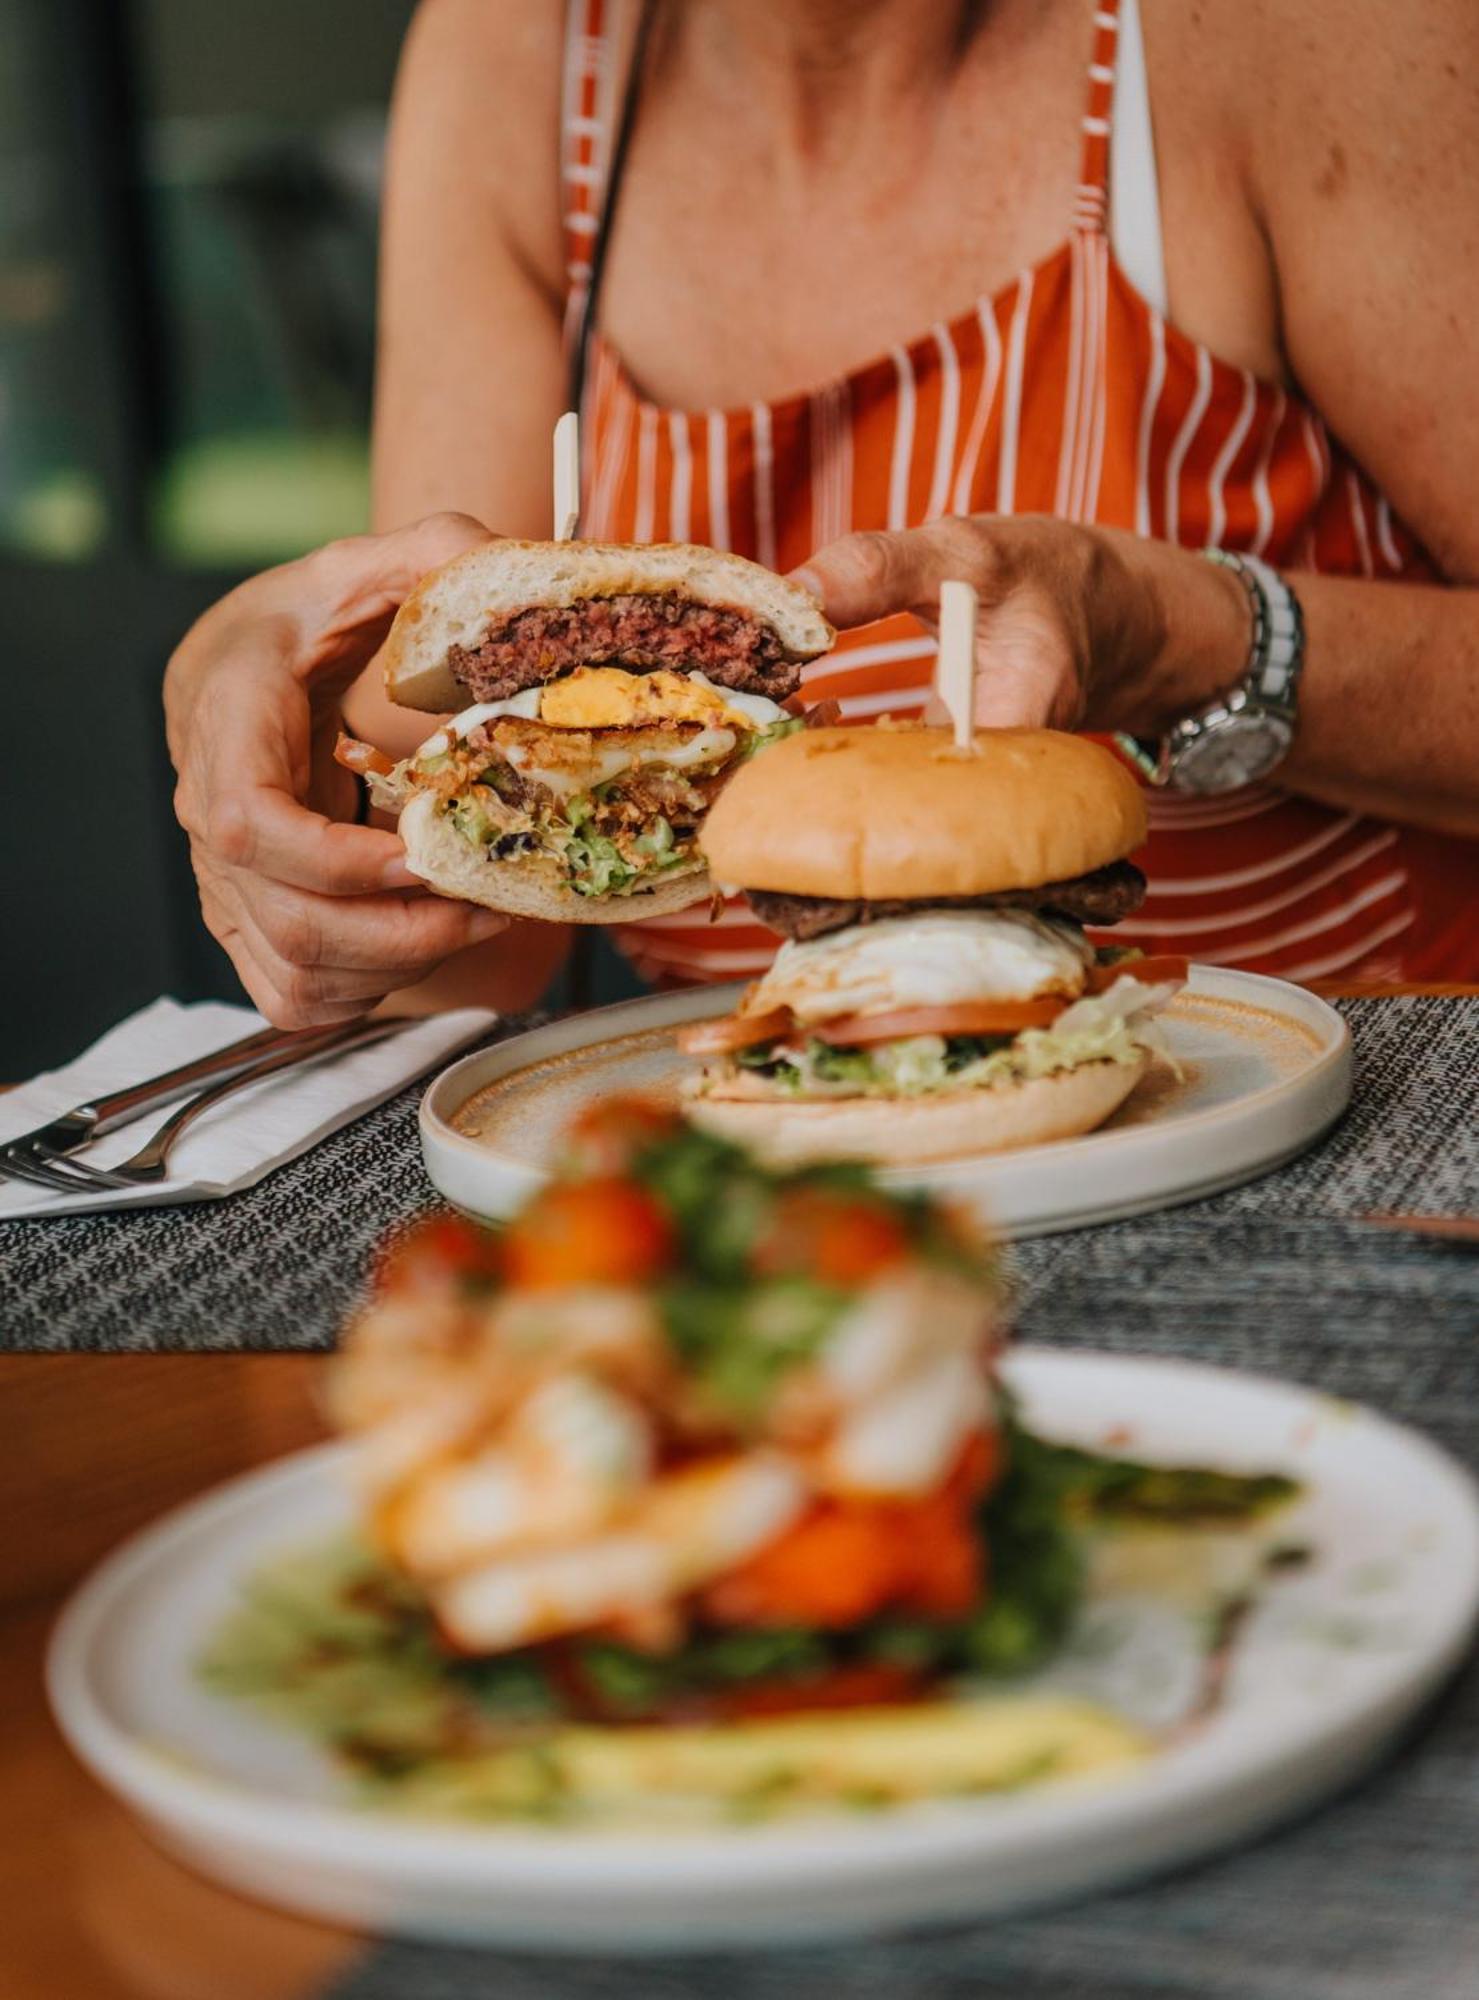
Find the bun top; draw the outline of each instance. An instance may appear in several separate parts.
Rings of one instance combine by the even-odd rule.
[[[1124,858],[1147,838],[1146,808],[1138,782],[1112,753],[1086,738],[1053,730],[1007,729],[979,731],[970,750],[956,751],[950,732],[935,728],[881,725],[800,731],[763,750],[734,774],[711,809],[699,840],[714,879],[722,885],[819,897],[874,900],[969,896],[1066,880]]]
[[[631,593],[667,595],[748,614],[771,626],[789,658],[805,661],[829,650],[836,637],[810,593],[760,565],[730,553],[692,544],[607,544],[585,541],[541,542],[500,539],[466,552],[424,577],[398,611],[382,655],[388,694],[397,704],[437,712],[461,709],[469,696],[445,664],[449,647],[477,648],[492,625],[528,609],[571,606],[586,599]]]

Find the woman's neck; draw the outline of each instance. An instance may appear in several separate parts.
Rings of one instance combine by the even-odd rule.
[[[692,31],[698,48],[739,88],[762,94],[803,153],[814,155],[828,150],[828,135],[840,121],[851,125],[875,103],[897,105],[934,95],[949,82],[985,13],[1014,12],[1016,0],[683,0],[673,25]]]

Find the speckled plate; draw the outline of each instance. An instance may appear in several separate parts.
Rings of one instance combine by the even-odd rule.
[[[1005,1372],[1035,1430],[1092,1447],[1109,1441],[1152,1460],[1291,1472],[1306,1490],[1280,1531],[1311,1560],[1276,1571],[1240,1629],[1216,1702],[1148,1759],[1109,1775],[880,1811],[701,1828],[608,1831],[407,1817],[355,1801],[344,1778],[307,1737],[201,1685],[194,1664],[246,1579],[274,1557],[343,1531],[352,1505],[339,1446],[298,1454],[190,1504],[121,1549],[80,1589],[56,1629],[47,1674],[53,1710],[76,1754],[183,1861],[250,1896],[338,1924],[470,1942],[598,1953],[768,1944],[983,1917],[1124,1883],[1242,1842],[1341,1787],[1388,1749],[1464,1653],[1479,1601],[1479,1510],[1472,1482],[1432,1444],[1373,1413],[1273,1379],[1167,1360],[1026,1348],[1009,1355]],[[1125,1682],[1148,1686],[1151,1656]]]
[[[1349,1102],[1353,1074],[1349,1030],[1334,1009],[1304,990],[1258,974],[1199,966],[1161,1019],[1182,1076],[1158,1064],[1106,1126],[1079,1139],[883,1173],[891,1184],[929,1187],[968,1201],[1000,1230],[1019,1236],[1061,1232],[1189,1201],[1262,1175],[1305,1150],[1333,1124]],[[423,1150],[429,1178],[452,1203],[475,1215],[503,1219],[543,1180],[564,1129],[587,1104],[616,1093],[635,1092],[672,1102],[693,1064],[676,1049],[674,1030],[686,1022],[730,1011],[740,989],[728,985],[661,995],[586,1013],[512,1038],[451,1065],[426,1091],[419,1116]]]

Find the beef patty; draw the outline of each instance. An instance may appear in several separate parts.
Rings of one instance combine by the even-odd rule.
[[[969,896],[876,900],[823,898],[760,890],[746,890],[746,899],[761,923],[793,940],[806,940],[853,925],[936,909],[1026,909],[1058,914],[1095,926],[1113,925],[1140,905],[1147,885],[1143,873],[1130,862],[1119,861],[1075,878],[1034,887]]]
[[[629,669],[701,670],[716,685],[781,701],[797,691],[801,664],[786,657],[779,635],[764,621],[743,612],[692,602],[672,594],[630,593],[586,599],[570,607],[531,607],[495,624],[476,648],[451,647],[447,656],[448,668],[479,702],[505,699],[585,665],[618,664]]]

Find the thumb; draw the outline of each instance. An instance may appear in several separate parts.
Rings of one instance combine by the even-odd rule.
[[[462,554],[498,539],[479,521],[463,514],[441,513],[383,534],[358,536],[332,543],[303,559],[302,580],[308,586],[299,608],[303,631],[320,659],[327,662],[346,650],[363,659],[376,648],[401,605],[424,576]]]
[[[868,530],[843,537],[816,553],[790,577],[817,597],[827,618],[841,629],[868,623],[898,612],[934,607],[941,579],[949,572],[937,537],[924,529],[889,533]]]

